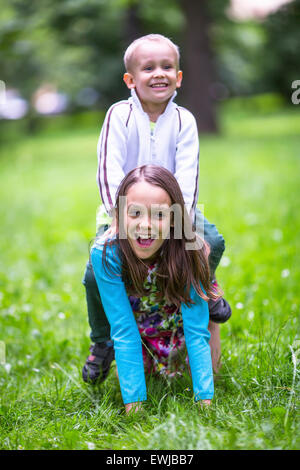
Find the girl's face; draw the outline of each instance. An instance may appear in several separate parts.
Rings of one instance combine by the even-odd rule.
[[[170,211],[171,201],[170,197],[166,191],[145,181],[140,181],[129,188],[126,201],[125,226],[127,233],[128,240],[136,256],[141,259],[146,260],[153,257],[161,247],[165,239],[169,236],[170,228]]]

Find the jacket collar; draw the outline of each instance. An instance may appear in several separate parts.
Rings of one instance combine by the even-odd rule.
[[[132,101],[137,107],[141,112],[146,114],[143,109],[142,106],[142,105],[136,92],[134,88],[132,89],[131,90],[131,96]],[[168,103],[168,104],[163,114],[166,114],[173,105],[173,102],[176,96],[177,96],[177,92],[175,90],[174,92]]]

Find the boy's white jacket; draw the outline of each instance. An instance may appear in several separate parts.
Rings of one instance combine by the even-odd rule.
[[[177,93],[175,91],[164,112],[157,120],[153,134],[151,135],[149,116],[144,111],[135,90],[132,90],[130,98],[116,103],[109,108],[102,127],[97,148],[98,161],[97,180],[102,201],[108,214],[111,214],[111,209],[115,206],[117,189],[122,180],[129,171],[144,164],[152,164],[162,166],[169,170],[176,178],[182,191],[187,210],[195,209],[198,197],[199,144],[197,126],[194,116],[186,109],[179,106],[173,101]]]

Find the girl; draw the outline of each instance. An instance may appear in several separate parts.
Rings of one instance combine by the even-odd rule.
[[[202,241],[195,246],[195,235],[191,230],[191,223],[184,206],[183,196],[175,178],[167,169],[149,164],[130,171],[119,186],[116,208],[117,235],[112,239],[101,238],[95,241],[91,251],[91,260],[104,309],[110,324],[122,396],[127,413],[132,409],[138,410],[140,402],[147,399],[145,380],[145,371],[171,375],[178,373],[184,366],[183,354],[186,346],[191,373],[195,400],[209,404],[213,396],[213,377],[208,328],[209,315],[207,301],[218,297],[212,289],[209,274],[208,256],[209,252],[207,245]],[[187,243],[193,241],[193,249],[187,249]]]

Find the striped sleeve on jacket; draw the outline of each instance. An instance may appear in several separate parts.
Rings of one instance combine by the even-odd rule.
[[[195,210],[197,204],[198,198],[199,158],[199,140],[197,126],[195,118],[187,109],[178,106],[176,109],[178,114],[179,126],[179,130],[178,134],[176,152],[175,171],[174,175],[176,178],[182,191],[183,195],[188,211]]]
[[[123,168],[127,158],[127,134],[128,124],[132,110],[131,104],[127,101],[121,101],[110,107],[106,115],[101,131],[97,147],[98,166],[97,173],[97,181],[101,198],[107,212],[110,214],[112,209],[115,205],[116,193],[119,185],[125,175]]]

